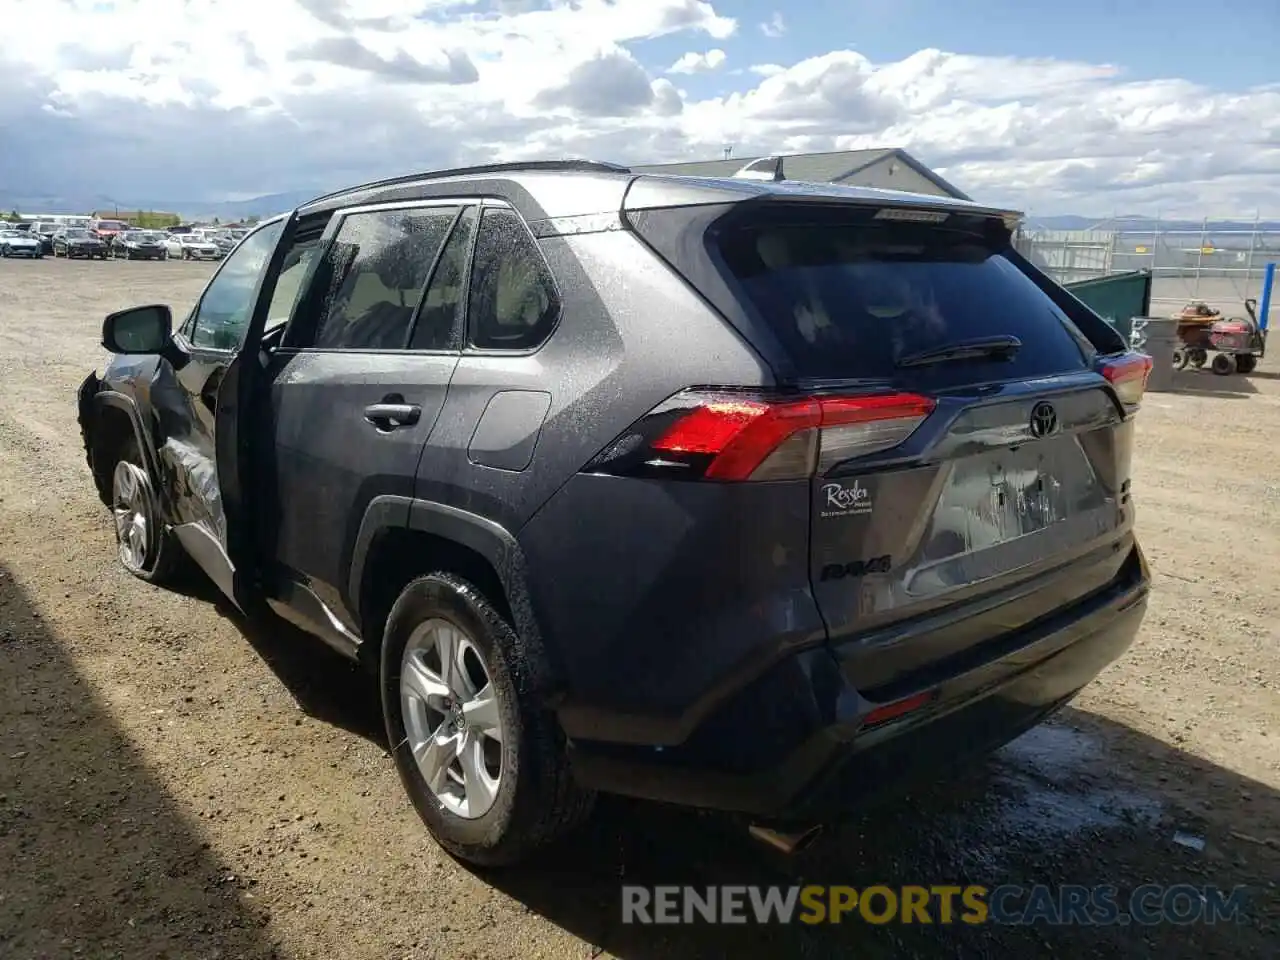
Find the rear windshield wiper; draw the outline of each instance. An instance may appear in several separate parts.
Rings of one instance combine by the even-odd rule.
[[[896,367],[912,367],[976,359],[993,360],[1011,360],[1022,346],[1019,338],[1009,335],[989,337],[958,341],[948,344],[908,354],[896,361]]]

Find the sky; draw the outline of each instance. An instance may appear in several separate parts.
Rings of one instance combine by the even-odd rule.
[[[89,196],[124,206],[166,200],[212,202],[282,192],[334,189],[381,176],[478,162],[576,156],[631,163],[718,158],[731,143],[735,156],[901,146],[979,200],[1042,214],[1280,217],[1280,5],[1277,0],[1024,2],[981,0],[625,0],[0,0],[0,196]]]

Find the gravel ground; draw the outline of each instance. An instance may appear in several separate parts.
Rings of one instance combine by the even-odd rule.
[[[1150,395],[1142,412],[1135,484],[1142,536],[1157,578],[1150,612],[1135,648],[1056,719],[1018,740],[962,782],[927,788],[866,814],[791,861],[776,858],[720,818],[624,801],[607,802],[585,832],[524,869],[488,874],[460,867],[430,841],[404,798],[385,749],[370,684],[317,642],[280,623],[246,623],[201,584],[181,594],[150,588],[117,568],[106,513],[93,496],[75,423],[74,388],[104,356],[97,340],[102,314],[138,302],[190,306],[210,272],[210,264],[0,261],[0,957],[234,958],[619,958],[907,956],[1275,957],[1280,934],[1280,690],[1276,670],[1280,623],[1280,480],[1269,469],[1280,433],[1280,375],[1271,361],[1249,378],[1185,373],[1177,393]],[[1249,900],[1243,923],[1099,927],[1003,926],[639,927],[620,923],[619,883],[789,883],[797,880],[847,884],[1033,883],[1246,885]],[[1203,839],[1202,851],[1173,842],[1178,831]]]

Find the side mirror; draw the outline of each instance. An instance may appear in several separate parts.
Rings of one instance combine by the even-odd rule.
[[[102,345],[109,351],[116,354],[157,354],[165,352],[171,342],[172,328],[172,316],[170,308],[165,305],[150,305],[131,308],[110,314],[104,320],[102,331]]]

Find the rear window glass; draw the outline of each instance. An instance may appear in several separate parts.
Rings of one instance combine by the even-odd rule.
[[[911,223],[805,224],[770,223],[726,229],[719,234],[720,252],[748,298],[780,338],[802,377],[882,379],[906,374],[896,363],[909,355],[979,338],[1012,335],[1023,344],[1012,361],[984,360],[910,368],[910,377],[949,381],[1035,377],[1085,368],[1080,334],[1053,301],[1003,253],[1003,248],[979,233]]]

